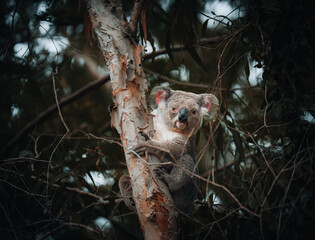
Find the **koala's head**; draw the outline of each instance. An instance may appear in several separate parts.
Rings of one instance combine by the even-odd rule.
[[[151,94],[151,104],[157,116],[161,122],[165,125],[166,129],[172,131],[181,133],[185,135],[194,134],[198,130],[201,125],[202,121],[204,117],[209,118],[214,118],[218,110],[219,104],[218,100],[214,95],[210,94],[196,94],[188,92],[180,91],[175,91],[167,87],[156,87]]]

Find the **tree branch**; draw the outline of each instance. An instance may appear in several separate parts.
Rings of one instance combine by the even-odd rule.
[[[53,114],[59,110],[56,104],[51,106],[47,109],[39,114],[36,118],[26,124],[24,128],[18,132],[14,138],[12,138],[0,152],[0,159],[5,159],[10,150],[18,143],[21,141],[24,136],[30,133],[33,129],[44,121]],[[92,90],[97,88],[101,86],[110,80],[109,74],[89,83],[80,89],[69,96],[64,98],[59,101],[59,107],[62,108],[88,93]],[[228,36],[224,35],[225,36],[203,39],[199,42],[189,47],[185,47],[182,45],[175,45],[170,49],[175,52],[182,51],[198,46],[224,41]],[[168,50],[162,49],[155,52],[148,53],[143,55],[142,57],[144,60],[161,55],[166,54]],[[173,82],[179,84],[184,84],[181,82]],[[192,87],[201,87],[199,85]],[[155,74],[151,71],[153,75],[157,75]],[[239,90],[238,88],[233,90]],[[149,70],[146,71],[150,73]],[[175,79],[171,81],[176,81]]]
[[[80,228],[85,229],[85,230],[94,234],[100,237],[105,237],[104,232],[100,229],[95,229],[83,224],[78,223],[68,222],[59,221],[61,225],[53,229],[40,238],[40,240],[44,240],[45,239],[53,233],[56,232],[62,228],[67,226]]]
[[[134,4],[130,19],[129,24],[129,28],[131,32],[132,35],[136,35],[137,33],[138,20],[145,0],[136,0]]]
[[[244,87],[240,88],[233,88],[229,89],[225,88],[213,87],[209,85],[199,84],[194,83],[184,82],[170,78],[155,72],[150,70],[146,68],[144,68],[145,72],[154,75],[163,80],[168,82],[184,86],[189,87],[200,88],[208,90],[211,89],[219,91],[223,91],[234,92],[238,90],[243,90],[255,88],[259,87],[257,85],[253,86]]]
[[[0,159],[3,159],[8,153],[12,148],[14,146],[18,143],[19,143],[22,138],[33,130],[37,125],[41,123],[53,114],[58,111],[58,105],[54,104],[44,111],[40,113],[37,117],[25,125],[25,126],[12,140],[7,143],[5,147],[1,150],[0,155]],[[86,94],[92,90],[101,86],[105,83],[110,80],[109,75],[106,75],[96,80],[89,83],[82,88],[70,95],[70,96],[66,97],[59,101],[59,107],[61,108],[65,106],[74,101],[80,97]]]
[[[189,49],[192,48],[205,45],[210,44],[221,42],[229,38],[229,35],[222,35],[224,36],[210,38],[206,38],[202,39],[198,42],[197,43],[190,46],[185,46],[181,44],[173,45],[175,46],[170,47],[170,50],[174,52],[184,51]],[[143,59],[145,59],[157,56],[168,53],[168,50],[165,48],[157,51],[142,55]]]
[[[207,171],[200,175],[201,177],[206,178],[211,174],[212,174],[214,170],[215,173],[217,173],[224,170],[225,169],[230,167],[234,165],[235,163],[235,161],[232,161],[223,166],[221,166],[216,169],[212,167],[213,168],[211,168]]]

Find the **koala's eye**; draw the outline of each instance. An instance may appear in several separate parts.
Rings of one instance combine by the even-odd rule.
[[[196,116],[197,112],[196,110],[192,110],[191,112],[194,116],[195,114]]]
[[[174,113],[175,111],[176,113],[177,109],[176,107],[172,107],[171,109]]]

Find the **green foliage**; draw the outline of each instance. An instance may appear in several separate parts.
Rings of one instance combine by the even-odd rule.
[[[275,1],[263,0],[232,1],[228,4],[235,10],[230,15],[222,16],[216,10],[206,7],[217,1],[174,1],[148,1],[146,7],[148,40],[156,49],[166,49],[166,54],[144,59],[143,66],[152,72],[146,75],[150,89],[157,85],[167,84],[174,88],[198,93],[211,92],[217,96],[221,104],[221,110],[216,122],[205,122],[197,136],[196,157],[201,178],[198,197],[190,215],[182,214],[180,239],[305,239],[315,233],[313,227],[315,214],[314,189],[314,84],[314,4],[312,0],[292,1],[279,0]],[[132,213],[121,203],[117,183],[120,176],[126,173],[124,155],[117,132],[110,127],[110,117],[106,107],[113,101],[107,87],[101,87],[81,96],[61,109],[61,115],[56,112],[44,118],[33,128],[25,132],[21,131],[30,122],[55,103],[55,95],[60,100],[69,96],[104,74],[107,70],[96,42],[91,46],[84,34],[84,5],[80,6],[74,1],[1,1],[0,10],[2,15],[0,35],[1,51],[0,59],[1,113],[1,148],[0,173],[0,232],[3,239],[101,239],[105,238],[126,239],[142,239],[141,231],[136,214]],[[132,6],[131,1],[123,1],[125,14],[130,14]],[[56,77],[57,88],[53,88],[52,76],[57,66],[58,70]],[[8,149],[8,144],[15,138],[19,139]],[[264,71],[262,76],[254,76],[259,69]],[[68,133],[61,117],[70,129]],[[182,49],[176,48],[180,43]]]

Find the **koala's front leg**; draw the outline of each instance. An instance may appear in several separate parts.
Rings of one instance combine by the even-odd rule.
[[[183,157],[178,160],[175,166],[174,166],[169,174],[162,169],[160,168],[155,169],[156,175],[159,178],[163,180],[167,184],[170,191],[170,192],[174,192],[180,189],[185,185],[191,181],[192,181],[193,177],[188,173],[194,171],[195,162],[191,155],[185,154]]]
[[[170,159],[167,161],[172,161],[172,160],[174,157],[170,152],[167,146],[167,145],[164,144],[152,139],[149,140],[145,142],[141,143],[140,143],[133,148],[132,151],[133,151],[141,156],[141,155],[150,154],[154,155],[160,159],[160,162],[166,162],[166,159]]]

